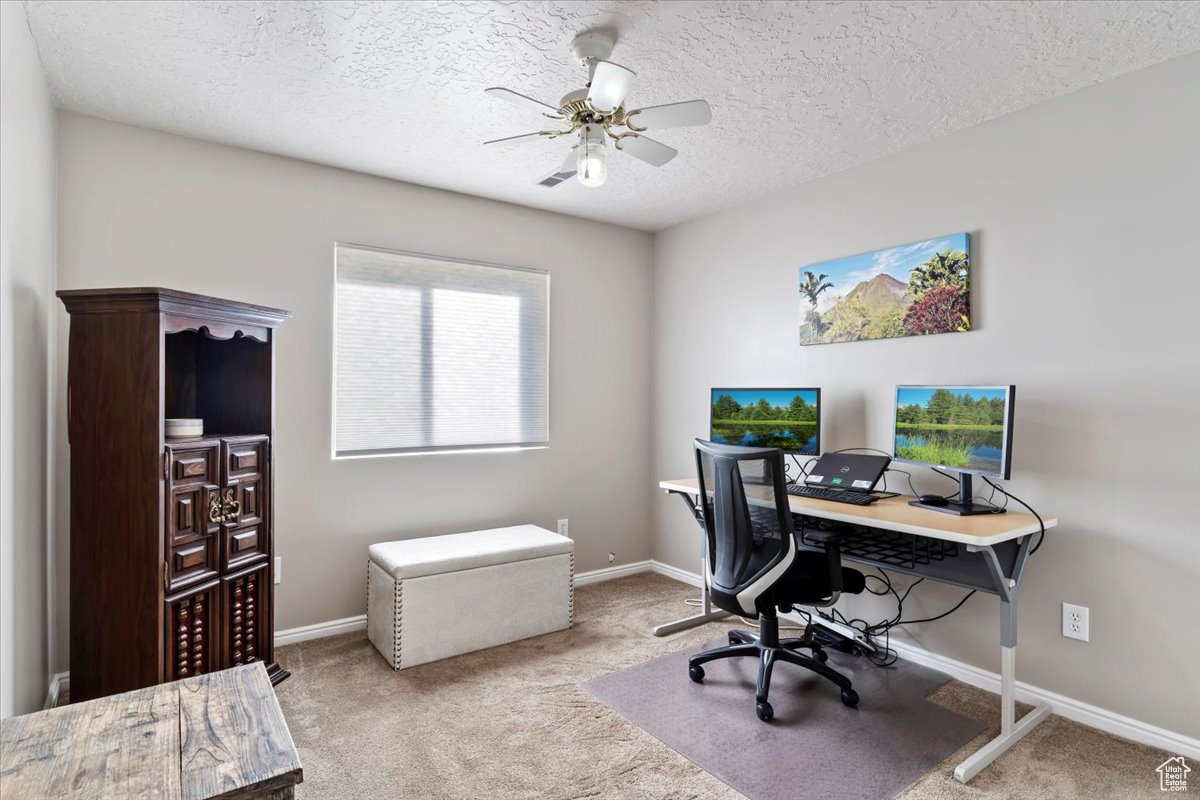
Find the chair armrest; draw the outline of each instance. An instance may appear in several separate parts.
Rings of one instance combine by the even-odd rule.
[[[843,588],[843,576],[841,563],[840,546],[841,530],[803,528],[803,537],[813,543],[823,545],[826,555],[831,590],[836,594],[841,592]]]
[[[810,530],[806,528],[804,531],[804,537],[808,540],[818,544],[827,545],[830,543],[837,543],[841,537],[841,532],[837,530],[826,530],[818,529]]]

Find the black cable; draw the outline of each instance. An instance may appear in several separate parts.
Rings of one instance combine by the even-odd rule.
[[[903,620],[896,623],[895,626],[929,622],[938,620],[947,616],[960,608],[970,597],[978,591],[973,589],[964,596],[954,607],[939,615],[927,618],[914,620]]]
[[[876,591],[867,586],[864,587],[867,592],[877,596],[883,596],[889,593],[890,582],[884,579],[874,575],[865,575],[864,579],[873,579],[879,581],[885,585],[884,591]]]
[[[912,473],[906,470],[899,469],[894,467],[890,467],[884,472],[896,472],[905,475],[910,491],[913,496],[920,496],[920,492],[917,492],[912,482]]]
[[[891,587],[890,580],[888,582],[893,594],[897,597],[897,611],[895,616],[888,620],[867,627],[866,632],[873,635],[877,633],[889,631],[888,630],[898,624],[901,618],[903,609],[903,603],[914,588],[926,579],[921,578],[909,585],[902,596]]]
[[[815,458],[810,457],[807,462],[801,463],[800,457],[794,454],[788,453],[787,455],[794,461],[798,470],[803,477],[807,478],[809,474],[807,467]],[[803,482],[803,479],[790,481],[786,479],[790,472],[790,467],[789,463],[785,458],[784,463],[785,483],[799,484]]]
[[[893,617],[871,625],[860,618],[849,619],[836,608],[830,608],[830,614],[818,613],[818,617],[832,623],[838,623],[856,631],[875,648],[875,652],[867,651],[862,652],[872,664],[882,667],[892,666],[898,659],[898,653],[890,647],[890,631],[896,627],[940,620],[958,610],[978,590],[971,590],[950,609],[933,617],[909,620],[902,619],[903,605],[914,588],[924,582],[926,578],[920,578],[908,586],[901,595],[888,574],[877,567],[878,575],[867,575],[863,577],[877,581],[883,586],[881,592],[866,586],[867,591],[876,596],[893,595],[897,601],[897,611]],[[828,646],[846,648],[843,637],[838,634],[831,632],[820,636]]]
[[[957,484],[959,483],[959,478],[955,476],[943,471],[936,467],[931,466],[930,469],[937,474],[938,474],[951,480]]]
[[[1036,553],[1043,543],[1045,539],[1045,525],[1043,520],[1037,512],[1027,503],[1011,493],[1003,486],[995,484],[987,476],[981,476],[986,483],[1003,493],[1006,497],[1016,501],[1026,508],[1029,512],[1033,514],[1038,521],[1040,530],[1038,542],[1033,547],[1030,551],[1030,554]]]

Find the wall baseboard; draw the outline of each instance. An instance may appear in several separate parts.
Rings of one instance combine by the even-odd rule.
[[[1200,760],[1200,739],[1190,737],[1081,701],[1017,680],[1015,693],[1017,700],[1025,703],[1049,705],[1053,713],[1084,725],[1122,738]],[[1000,674],[926,650],[919,646],[893,638],[889,644],[902,657],[917,664],[941,671],[967,684],[998,694],[1000,690]]]
[[[355,616],[276,631],[273,642],[276,647],[331,636],[358,631],[365,630],[367,626],[366,613]]]
[[[324,637],[365,630],[367,625],[366,614],[277,631],[274,638],[275,647],[282,646]],[[579,573],[574,576],[574,586],[583,586],[651,570],[651,561],[641,561],[628,564],[620,565]]]
[[[699,588],[703,585],[700,575],[696,573],[686,571],[661,562],[651,560],[650,565],[650,571],[689,585]]]
[[[652,561],[647,560],[613,566],[575,574],[573,583],[576,587],[589,585],[651,570]]]
[[[1016,697],[1021,702],[1049,705],[1053,713],[1092,728],[1129,740],[1200,760],[1200,739],[1190,737],[1020,681],[1016,682]],[[890,645],[901,656],[917,664],[941,671],[963,682],[999,695],[1000,677],[998,673],[989,671],[961,661],[937,654],[916,645],[892,638]],[[652,560],[651,571],[696,587],[701,585],[700,575]],[[784,616],[800,621],[799,617]]]

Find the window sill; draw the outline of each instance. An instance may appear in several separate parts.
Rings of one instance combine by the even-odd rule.
[[[377,451],[342,453],[334,452],[331,456],[332,461],[342,461],[402,457],[457,455],[471,454],[475,455],[486,454],[502,454],[533,450],[543,450],[549,448],[549,444],[496,446],[480,447],[457,447],[418,449],[395,451]]]

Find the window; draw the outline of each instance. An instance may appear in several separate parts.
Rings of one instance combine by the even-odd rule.
[[[548,445],[548,276],[545,272],[443,259],[343,244],[335,247],[336,279],[333,457],[344,457],[541,446]]]

